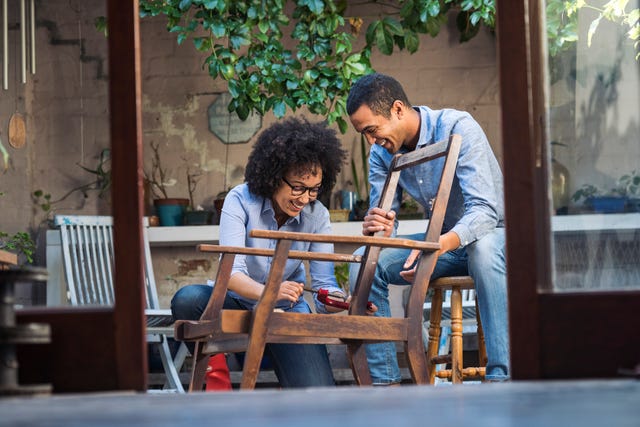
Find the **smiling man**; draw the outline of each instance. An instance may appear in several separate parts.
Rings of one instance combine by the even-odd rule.
[[[354,129],[363,135],[371,146],[369,161],[370,208],[363,222],[363,234],[368,235],[381,231],[387,236],[395,235],[397,224],[395,215],[405,192],[409,194],[429,212],[444,162],[429,162],[402,171],[392,210],[387,212],[377,208],[388,170],[394,154],[407,152],[448,138],[452,134],[462,135],[462,144],[441,237],[439,256],[432,278],[454,275],[471,275],[475,282],[481,319],[485,334],[488,359],[486,379],[490,381],[509,380],[509,356],[504,221],[503,180],[500,167],[481,127],[468,113],[451,109],[433,110],[426,106],[412,106],[399,82],[390,76],[379,74],[370,74],[358,80],[352,88],[347,100],[347,111]],[[369,299],[378,307],[377,316],[390,316],[388,284],[412,284],[414,270],[410,268],[420,253],[399,249],[386,249],[381,252]],[[397,361],[395,343],[388,342],[367,345],[367,356],[374,385],[386,385],[398,383],[401,379]],[[358,266],[354,266],[350,272],[351,286],[355,284]],[[424,233],[409,236],[417,240],[424,240]]]

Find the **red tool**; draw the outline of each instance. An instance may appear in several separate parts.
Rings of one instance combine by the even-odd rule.
[[[348,310],[350,305],[349,302],[345,302],[343,295],[330,294],[327,289],[321,289],[317,290],[317,291],[305,288],[308,292],[317,293],[318,297],[318,301],[328,306]],[[372,302],[368,300],[367,305],[367,309],[371,311],[374,307]]]

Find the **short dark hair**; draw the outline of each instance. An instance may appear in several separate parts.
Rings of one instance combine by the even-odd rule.
[[[328,127],[326,122],[311,123],[305,119],[288,118],[273,124],[261,133],[250,154],[245,172],[245,179],[251,193],[270,199],[282,182],[282,178],[290,171],[301,173],[310,171],[312,166],[319,165],[323,173],[322,183],[320,189],[321,193],[330,192],[333,188],[347,156],[347,152],[342,149],[340,141],[336,135],[336,131]]]
[[[394,101],[399,100],[403,102],[406,106],[411,107],[411,105],[404,90],[401,85],[397,80],[390,76],[378,73],[374,73],[362,77],[356,81],[350,90],[347,100],[346,106],[348,115],[355,113],[362,105],[367,105],[375,115],[383,115],[386,119],[390,117],[390,111]]]

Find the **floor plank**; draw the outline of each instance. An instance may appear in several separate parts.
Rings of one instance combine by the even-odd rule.
[[[640,416],[640,381],[631,380],[568,381],[492,383],[441,387],[407,385],[399,387],[340,387],[329,389],[281,390],[267,389],[245,392],[198,393],[185,395],[169,394],[100,393],[41,397],[5,397],[0,400],[0,426],[138,426],[170,427],[202,425],[247,426],[296,426],[325,427],[329,425],[370,426],[470,426],[479,427],[514,426],[523,427],[534,426],[555,427],[575,426],[588,427],[595,426],[637,427]]]

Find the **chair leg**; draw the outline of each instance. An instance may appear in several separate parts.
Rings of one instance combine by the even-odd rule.
[[[189,354],[189,350],[184,342],[181,342],[181,343],[174,359],[174,364],[178,372],[180,372],[185,360]]]
[[[414,333],[409,336],[405,346],[405,350],[408,364],[412,378],[416,384],[430,384],[428,361],[427,360],[421,334]]]
[[[199,391],[203,391],[204,379],[209,361],[210,355],[202,353],[202,346],[205,344],[197,340],[195,343],[194,356],[194,363],[193,365],[191,379],[189,387],[189,392]]]
[[[349,361],[353,374],[355,380],[358,385],[372,385],[372,380],[371,378],[366,355],[366,346],[361,341],[354,343],[347,343],[347,352]]]
[[[245,358],[242,373],[242,377],[240,387],[240,389],[245,390],[254,389],[260,369],[261,362],[263,357],[266,344],[266,340],[264,336],[255,336],[249,338],[249,345],[245,354]]]
[[[427,365],[428,381],[431,385],[435,383],[436,364],[432,361],[438,354],[441,331],[441,326],[440,326],[442,310],[443,294],[441,289],[435,289],[432,299],[430,316],[429,335],[429,339],[427,349],[427,355],[428,367]]]
[[[158,343],[160,356],[168,384],[170,388],[175,390],[180,393],[184,393],[185,392],[180,379],[178,371],[175,365],[172,357],[170,351],[167,341],[166,336],[162,335],[160,343]]]
[[[454,286],[452,290],[451,299],[451,333],[452,373],[451,380],[453,384],[461,384],[463,380],[463,364],[462,321],[462,300],[461,291],[459,287]]]

